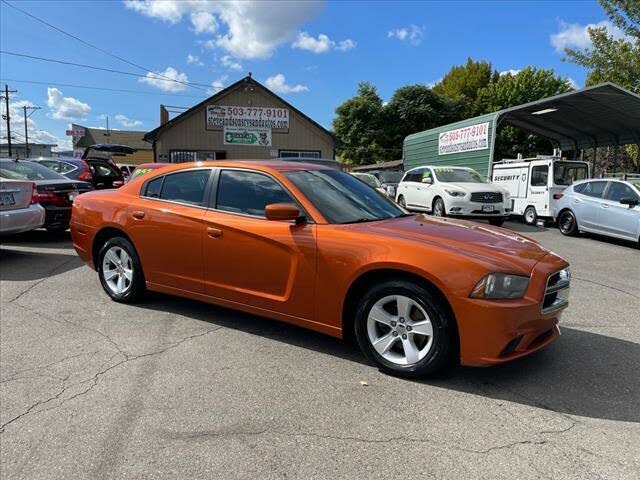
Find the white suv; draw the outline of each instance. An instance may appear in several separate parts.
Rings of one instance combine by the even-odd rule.
[[[396,200],[402,206],[410,210],[430,212],[437,216],[448,216],[489,219],[490,224],[500,226],[511,213],[509,193],[506,189],[489,183],[477,172],[471,168],[459,167],[442,167],[425,166],[412,169],[406,172],[397,189]]]

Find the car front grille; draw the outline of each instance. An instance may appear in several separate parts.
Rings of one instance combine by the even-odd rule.
[[[568,272],[568,270],[562,270],[564,271],[554,273],[548,278],[542,306],[542,314],[548,314],[561,309],[568,305],[568,296],[570,285],[570,274],[563,274],[563,272]]]
[[[503,197],[502,193],[492,192],[476,192],[471,194],[471,202],[488,203],[500,203],[503,201]]]

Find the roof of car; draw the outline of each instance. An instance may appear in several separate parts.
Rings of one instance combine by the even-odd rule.
[[[239,167],[265,171],[294,171],[317,170],[334,170],[330,167],[312,163],[293,162],[278,160],[251,160],[217,160],[197,162],[188,162],[176,164],[165,164],[167,167],[176,167],[170,170],[179,170],[185,168],[193,168],[194,166],[205,167]]]

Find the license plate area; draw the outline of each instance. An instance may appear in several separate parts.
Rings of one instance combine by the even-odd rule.
[[[10,206],[15,205],[15,199],[13,193],[0,193],[0,206]]]
[[[482,205],[482,211],[485,213],[492,213],[494,210],[494,206],[492,205]]]

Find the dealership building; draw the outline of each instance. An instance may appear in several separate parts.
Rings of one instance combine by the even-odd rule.
[[[161,125],[144,136],[144,140],[151,143],[155,161],[173,163],[213,159],[266,159],[282,157],[313,158],[334,158],[335,142],[332,133],[255,80],[249,75],[170,120],[167,110],[160,106]]]

